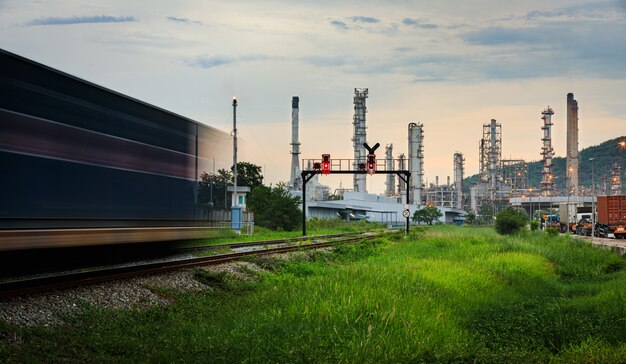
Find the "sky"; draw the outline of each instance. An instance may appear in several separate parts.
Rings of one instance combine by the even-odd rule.
[[[579,144],[580,150],[626,133],[626,0],[564,1],[443,0],[439,1],[362,0],[356,1],[303,0],[299,1],[226,1],[0,0],[0,44],[1,48],[230,133],[232,129],[232,96],[238,98],[239,160],[261,165],[267,184],[290,179],[291,97],[300,96],[300,128],[301,158],[312,159],[329,152],[332,158],[353,158],[353,88],[368,88],[367,143],[380,143],[379,156],[384,154],[383,146],[393,143],[394,156],[407,152],[407,125],[411,122],[424,123],[424,178],[432,183],[438,175],[441,182],[453,174],[453,153],[464,153],[466,176],[478,173],[478,147],[483,125],[495,118],[502,126],[503,158],[511,159],[540,160],[542,112],[548,105],[554,109],[553,145],[557,156],[566,155],[566,93],[573,92],[579,106]],[[350,176],[322,176],[320,181],[333,187],[352,187]],[[384,192],[384,175],[368,177],[369,192]],[[231,166],[232,160],[217,161],[218,168]]]

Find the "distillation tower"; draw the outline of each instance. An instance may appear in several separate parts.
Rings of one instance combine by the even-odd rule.
[[[397,190],[397,195],[401,197],[402,198],[404,198],[406,190],[406,186],[404,182],[400,179],[398,179]],[[404,153],[400,153],[398,157],[398,164],[397,169],[400,170],[406,170],[406,157]]]
[[[543,158],[543,163],[541,187],[542,196],[554,196],[554,188],[555,184],[553,176],[553,164],[552,159],[554,156],[554,150],[552,146],[551,129],[553,124],[551,118],[554,113],[552,109],[548,106],[542,113],[543,127],[542,125],[543,135],[542,139],[543,143],[541,154]]]
[[[566,160],[567,186],[567,195],[571,194],[578,195],[578,184],[579,180],[578,176],[579,168],[578,143],[578,104],[574,97],[573,93],[567,93],[567,155]]]
[[[301,174],[299,164],[300,145],[299,138],[299,96],[292,96],[292,134],[291,153],[292,157],[291,168],[291,186],[292,190],[300,190],[302,186]]]
[[[461,210],[463,207],[463,184],[464,168],[464,164],[465,160],[462,153],[456,152],[454,155],[454,178],[455,188],[457,192],[457,199],[455,208]]]
[[[483,124],[483,136],[480,142],[479,153],[480,151],[480,181],[488,184],[489,195],[492,200],[495,199],[496,192],[502,179],[501,163],[502,157],[502,138],[501,125],[495,119],[491,119],[490,124]]]
[[[359,163],[365,163],[366,161],[367,152],[363,144],[366,143],[366,115],[367,111],[366,104],[366,100],[368,96],[368,88],[354,88],[354,112],[353,121],[354,131],[352,141],[353,139],[354,151],[354,161],[353,170],[359,170]],[[354,191],[366,193],[366,174],[354,174]]]
[[[386,176],[385,191],[385,195],[390,197],[395,195],[395,174],[389,174]],[[386,170],[393,170],[394,166],[393,157],[393,144],[388,144],[385,148],[385,156]]]
[[[411,202],[419,206],[422,202],[422,181],[424,173],[423,166],[423,161],[424,157],[423,152],[423,124],[419,123],[409,123],[408,128],[408,148],[409,154],[408,158],[409,164],[409,172],[411,173],[410,186],[410,194]]]

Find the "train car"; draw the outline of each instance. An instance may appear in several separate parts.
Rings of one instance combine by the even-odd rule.
[[[227,161],[229,135],[218,130],[3,50],[0,50],[0,197],[0,251],[44,247],[119,243],[196,238],[209,234],[210,222],[201,218],[204,214],[197,198],[197,183],[199,174],[212,168],[213,159]]]

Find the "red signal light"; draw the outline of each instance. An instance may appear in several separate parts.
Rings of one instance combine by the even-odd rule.
[[[331,170],[331,167],[330,154],[323,154],[322,157],[322,174],[329,174]]]
[[[376,172],[376,158],[375,154],[368,154],[367,157],[367,165],[366,165],[368,173],[373,174]]]

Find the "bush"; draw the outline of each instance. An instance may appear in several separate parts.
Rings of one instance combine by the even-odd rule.
[[[531,231],[535,231],[539,229],[539,225],[540,225],[538,221],[534,220],[530,222],[530,229]]]
[[[496,219],[495,228],[498,233],[502,235],[510,235],[515,234],[521,231],[525,227],[528,222],[528,217],[523,210],[508,207],[496,215]]]
[[[547,227],[545,230],[546,233],[550,236],[558,236],[560,232],[558,227]]]

